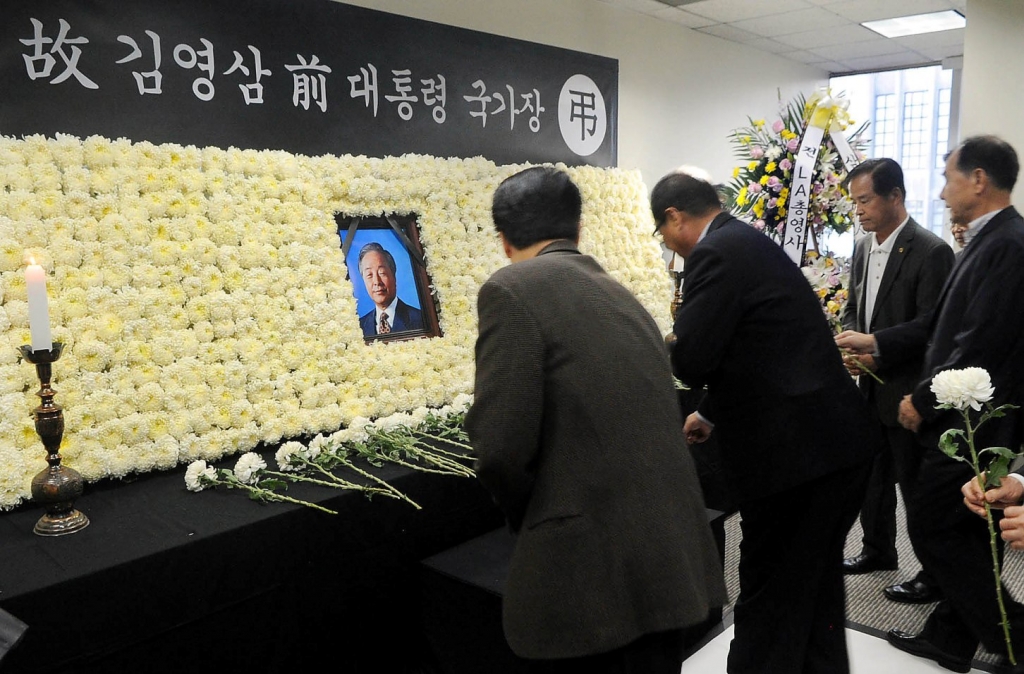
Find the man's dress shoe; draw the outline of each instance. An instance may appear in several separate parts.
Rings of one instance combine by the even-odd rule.
[[[917,604],[937,602],[943,598],[943,592],[937,587],[931,586],[921,582],[915,578],[904,582],[885,587],[882,591],[889,600],[902,603]]]
[[[860,554],[854,557],[847,558],[842,561],[842,565],[843,573],[850,575],[861,574],[881,570],[894,570],[898,568],[897,562],[893,560],[887,560],[875,555]]]
[[[971,659],[958,656],[947,653],[921,637],[910,634],[897,629],[890,629],[886,636],[888,642],[896,648],[900,650],[916,656],[933,660],[943,667],[956,672],[967,673],[971,668]]]

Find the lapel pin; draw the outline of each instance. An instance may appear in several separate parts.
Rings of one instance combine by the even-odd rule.
[[[901,246],[898,250],[898,252],[902,254],[904,252],[904,248],[902,247]]]

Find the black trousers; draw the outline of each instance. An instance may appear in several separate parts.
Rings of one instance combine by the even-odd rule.
[[[846,536],[862,503],[871,462],[844,469],[789,490],[740,505],[742,535],[739,566],[740,594],[734,610],[734,638],[729,653],[727,671],[731,674],[848,674],[849,668],[845,637],[845,591],[841,565]]]
[[[880,424],[884,444],[882,450],[875,458],[860,515],[860,519],[863,532],[861,552],[893,562],[898,561],[895,543],[897,530],[896,517],[897,498],[895,485],[898,481],[906,503],[920,465],[923,448],[918,442],[915,434],[901,427],[891,427]],[[928,585],[936,583],[922,563],[922,568],[915,579]],[[915,545],[915,555],[921,560]]]
[[[679,674],[682,663],[685,631],[681,629],[644,635],[635,641],[617,649],[604,653],[581,657],[552,660],[524,660],[528,671],[537,674]]]
[[[988,527],[985,520],[972,513],[963,505],[960,488],[974,475],[970,466],[947,457],[937,449],[926,449],[907,505],[908,529],[917,554],[947,598],[935,606],[920,635],[952,654],[972,658],[980,642],[989,652],[1005,654],[1006,650],[997,601]],[[1018,657],[1024,656],[1024,607],[1003,588],[1014,650]],[[996,519],[996,541],[1000,558],[1003,546]]]

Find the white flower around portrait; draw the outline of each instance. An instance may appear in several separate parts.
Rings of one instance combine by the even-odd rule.
[[[506,263],[490,219],[490,199],[499,181],[525,166],[499,166],[483,158],[300,156],[278,151],[186,147],[92,137],[0,137],[0,334],[8,348],[0,348],[0,395],[11,398],[0,412],[0,511],[31,497],[31,477],[45,467],[45,455],[27,412],[37,405],[35,372],[16,359],[16,348],[29,339],[23,255],[31,250],[47,261],[49,301],[54,334],[67,345],[54,373],[59,403],[66,406],[65,461],[89,482],[198,460],[214,461],[264,445],[320,434],[335,441],[364,438],[367,425],[385,428],[418,421],[417,409],[441,409],[472,392],[477,291],[485,280]],[[334,215],[376,216],[382,213],[415,214],[436,300],[442,337],[365,344]],[[636,295],[666,333],[673,287],[653,238],[646,188],[638,171],[564,166],[584,195],[580,247]],[[193,469],[193,487],[206,472],[207,467]]]

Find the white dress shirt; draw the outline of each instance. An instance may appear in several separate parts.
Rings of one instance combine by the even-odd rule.
[[[381,313],[386,314],[388,318],[388,324],[391,330],[394,330],[394,323],[397,304],[397,295],[383,312],[377,306],[375,314],[376,323],[375,326],[375,331],[378,335],[380,333],[381,319]]]
[[[876,233],[871,234],[872,244],[867,257],[866,266],[864,302],[864,332],[870,332],[872,315],[883,275],[896,239],[909,221],[909,215],[882,243],[878,242]]]

